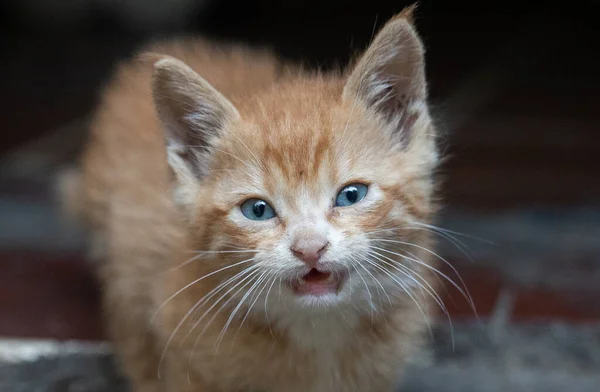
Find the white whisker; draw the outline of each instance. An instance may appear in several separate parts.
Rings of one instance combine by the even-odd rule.
[[[263,161],[247,146],[239,136],[234,133],[232,133],[238,140],[242,145],[252,156],[256,165],[263,168],[267,168],[266,167]]]
[[[168,339],[162,352],[157,368],[157,373],[159,380],[161,377],[161,366],[167,351],[172,341],[181,327],[194,311],[201,306],[205,299],[208,294],[207,294],[195,303],[188,311],[184,317],[180,321],[174,329]],[[212,290],[217,292],[229,282],[234,280],[257,268],[253,265],[245,269],[231,278],[225,283],[221,284]],[[210,299],[212,295],[206,299],[206,300]],[[183,340],[184,342],[187,337],[187,336]]]
[[[166,304],[172,300],[178,295],[190,287],[205,279],[218,273],[226,270],[254,260],[254,258],[250,258],[224,267],[212,272],[202,276],[202,277],[196,279],[185,286],[172,295],[168,298],[159,306],[150,319],[150,323],[154,323],[153,322],[158,314]]]
[[[206,294],[199,300],[191,311],[195,314],[199,309],[202,305],[206,304],[209,300],[215,296],[221,291],[225,289],[228,285],[236,280],[241,278],[248,273],[258,268],[255,264],[230,278],[226,281],[221,283],[214,288]],[[184,337],[180,343],[183,344],[194,330],[191,328]]]
[[[449,324],[452,342],[452,346],[454,347],[454,329],[451,317],[442,299],[432,286],[419,274],[410,268],[391,258],[373,251],[368,251],[371,255],[381,262],[393,268],[412,281],[419,287],[430,295],[446,316]],[[414,274],[420,278],[423,283],[419,282],[413,275]],[[379,257],[382,257],[390,261],[383,260]],[[422,286],[424,282],[427,287]]]
[[[374,323],[374,306],[372,296],[369,288],[368,285],[356,267],[357,264],[360,265],[359,263],[352,259],[350,259],[351,264],[357,274],[363,283],[365,288],[367,291],[368,298],[371,318],[371,328],[373,327]]]
[[[381,254],[374,251],[369,251],[369,254],[374,257],[381,262],[393,268],[406,277],[412,281],[423,290],[432,297],[445,314],[449,315],[448,314],[447,310],[440,296],[436,292],[434,288],[420,275],[413,270],[408,267],[389,257]],[[422,283],[415,278],[412,274],[418,275],[422,281]],[[424,283],[427,287],[423,287],[423,284]],[[383,261],[380,257],[384,258]]]
[[[218,254],[239,253],[257,253],[257,251],[255,250],[219,250],[217,251],[189,251],[189,253],[202,254],[200,255],[209,254]]]
[[[463,243],[454,237],[448,234],[425,227],[406,227],[406,229],[413,230],[421,230],[426,231],[435,235],[437,235],[448,241],[458,249],[462,253],[470,260],[468,261],[474,262],[474,258],[469,248]]]
[[[211,150],[217,151],[229,156],[237,160],[242,163],[245,167],[245,168],[241,170],[247,175],[252,178],[253,176],[251,172],[246,169],[255,169],[243,160],[235,155],[221,149],[216,148],[211,146]]]
[[[265,288],[269,285],[269,280],[273,273],[268,273],[262,281],[266,283],[259,289],[255,299],[254,296],[249,299],[251,303],[246,312],[236,332],[232,345],[232,349],[233,351],[234,344],[241,329],[252,309],[260,297]],[[266,304],[266,298],[265,301]],[[270,324],[269,327],[270,330]],[[272,335],[272,330],[271,333]]]
[[[430,334],[433,338],[433,333],[431,328],[431,324],[428,316],[419,302],[414,296],[411,290],[390,273],[376,263],[372,261],[365,257],[364,261],[370,265],[378,269],[389,277],[393,281],[401,287],[404,291],[411,299],[415,304],[422,315],[426,323]]]
[[[423,223],[421,222],[413,222],[413,224],[415,224],[426,227],[443,232],[456,235],[467,238],[486,243],[490,245],[497,245],[494,242],[486,239],[468,234],[463,233],[447,229],[437,226]]]
[[[264,302],[264,308],[265,316],[269,330],[271,335],[275,341],[277,340],[275,337],[273,332],[268,314],[268,301],[269,295],[273,286],[277,279],[272,279],[271,285],[270,285],[268,290],[267,291]]]
[[[241,284],[248,279],[251,279],[243,285],[228,299],[224,302],[209,320],[196,338],[192,347],[188,363],[188,374],[196,347],[200,340],[200,339],[215,319],[220,313],[235,297],[235,296],[247,286],[253,282],[260,270],[256,269],[254,271],[238,282],[225,293],[220,296],[201,316],[194,324],[188,334],[189,335],[202,321],[224,298]]]
[[[378,289],[377,290],[379,294],[379,288],[380,288],[382,292],[386,295],[389,305],[392,306],[392,303],[390,298],[386,291],[382,285],[379,281],[370,271],[360,264],[360,261],[357,261],[357,264],[365,270],[371,277],[374,282],[378,285]],[[379,302],[381,303],[381,298],[379,298]]]
[[[218,336],[215,345],[215,350],[217,350],[227,330],[234,318],[239,309],[242,307],[246,299],[264,280],[266,275],[268,274],[268,271],[264,271],[250,288],[243,296],[240,300],[238,304],[231,313],[224,326]]]
[[[457,276],[464,288],[461,287],[445,274],[438,269],[423,262],[417,259],[412,259],[398,253],[384,248],[372,247],[373,249],[377,249],[412,261],[424,266],[429,269],[437,273],[444,278],[451,284],[465,297],[465,298],[476,315],[477,313],[473,300],[469,293],[464,281],[454,266],[453,266],[446,260],[440,256],[428,249],[419,245],[401,241],[378,239],[375,241],[395,243],[405,245],[413,246],[423,250],[437,257],[449,266]]]

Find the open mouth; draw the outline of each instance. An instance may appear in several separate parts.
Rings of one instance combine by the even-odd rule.
[[[338,294],[344,280],[344,276],[338,274],[325,271],[319,271],[313,268],[307,274],[296,280],[292,283],[292,288],[295,294],[300,296],[309,295],[317,296],[331,294]]]

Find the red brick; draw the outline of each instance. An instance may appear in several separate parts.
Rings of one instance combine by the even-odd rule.
[[[557,321],[575,323],[595,323],[600,322],[600,306],[598,302],[600,298],[600,290],[573,290],[569,291],[565,290],[555,290],[539,288],[525,288],[517,291],[512,316],[513,321],[519,322],[524,321]]]
[[[489,316],[494,309],[499,294],[503,286],[503,281],[498,273],[489,269],[477,267],[467,267],[462,266],[456,268],[464,282],[464,287],[460,280],[452,269],[447,267],[441,270],[458,285],[463,291],[467,290],[473,301],[477,313],[474,312],[469,302],[457,288],[444,279],[443,282],[447,292],[439,291],[443,296],[445,305],[453,319],[484,317]]]
[[[95,340],[103,338],[98,288],[86,262],[76,255],[61,256],[31,253],[27,254],[4,253],[0,255],[0,336],[30,337]]]

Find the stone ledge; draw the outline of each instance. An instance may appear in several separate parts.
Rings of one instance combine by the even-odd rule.
[[[600,382],[600,325],[574,326],[563,324],[537,324],[500,326],[493,324],[459,324],[454,329],[454,350],[452,346],[449,328],[443,326],[436,328],[431,362],[428,366],[416,365],[408,372],[402,391],[407,392],[451,391],[456,392],[494,392],[498,391],[525,392],[534,391],[557,392],[572,391],[589,392],[596,391]]]
[[[449,327],[442,324],[434,329],[432,348],[428,359],[412,365],[402,386],[398,391],[405,392],[472,392],[527,392],[532,391],[561,392],[566,390],[580,392],[596,391],[600,381],[600,325],[575,326],[563,324],[510,325],[499,327],[495,324],[461,323],[455,325],[453,333],[454,349]],[[126,384],[115,368],[108,343],[92,343],[41,341],[0,341],[0,390],[15,392],[45,392],[66,391],[119,392],[127,391]]]

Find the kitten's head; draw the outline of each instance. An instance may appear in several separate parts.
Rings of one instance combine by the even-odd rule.
[[[237,295],[249,301],[258,291],[297,306],[356,304],[360,301],[377,302],[376,295],[391,303],[412,286],[425,283],[417,274],[423,267],[420,260],[426,232],[420,225],[427,221],[432,212],[432,173],[437,162],[434,130],[427,110],[423,47],[406,14],[401,14],[386,25],[354,67],[345,75],[288,75],[270,88],[244,100],[229,101],[207,82],[178,60],[164,59],[156,63],[153,88],[156,106],[165,130],[168,160],[176,179],[175,200],[185,215],[197,248],[214,262],[214,269],[232,266],[218,273],[218,281],[232,286],[239,282]]]

